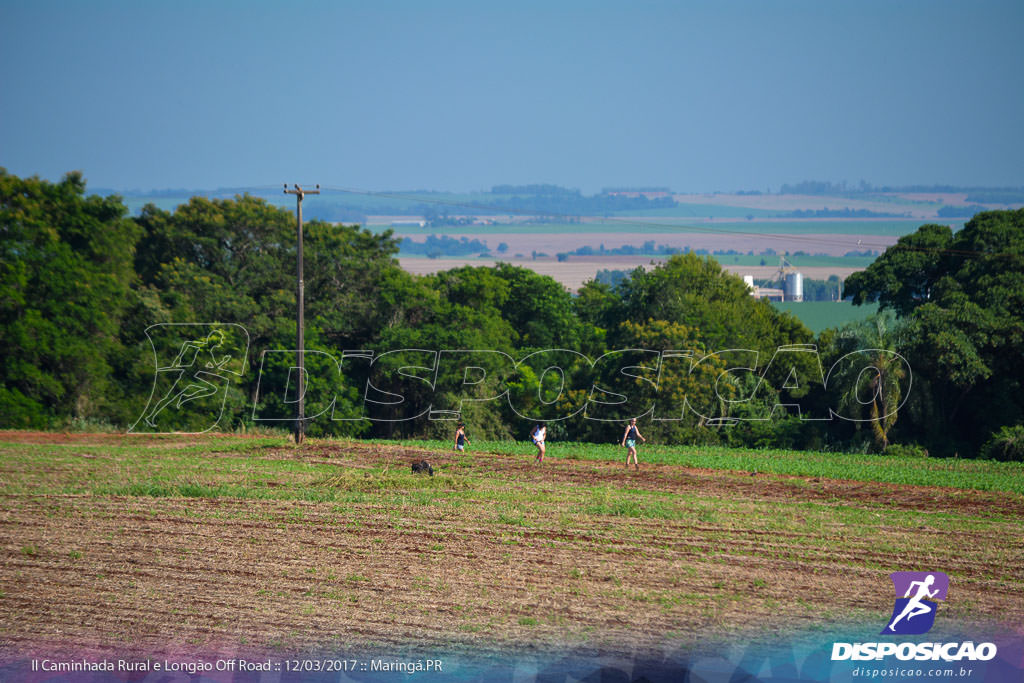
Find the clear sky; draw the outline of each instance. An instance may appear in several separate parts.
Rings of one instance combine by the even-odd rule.
[[[0,0],[0,164],[13,173],[57,180],[66,170],[81,169],[92,188],[134,189],[263,186],[294,182],[363,189],[485,189],[497,183],[555,183],[592,192],[606,186],[658,185],[681,191],[762,189],[807,179],[894,184],[1024,185],[1024,2],[863,1],[859,2],[469,2],[431,1],[300,2]]]

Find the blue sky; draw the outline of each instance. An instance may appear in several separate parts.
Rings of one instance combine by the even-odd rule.
[[[592,192],[606,186],[658,185],[681,191],[765,189],[806,179],[894,184],[1024,185],[1024,40],[1024,2],[447,2],[200,2],[0,1],[0,164],[13,173],[55,179],[71,169],[83,170],[91,187],[130,189],[270,186],[289,181],[359,189],[487,189],[493,184],[551,182]]]

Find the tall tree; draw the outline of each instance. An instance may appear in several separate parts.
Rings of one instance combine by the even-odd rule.
[[[1024,210],[981,212],[951,237],[939,226],[924,226],[888,250],[847,287],[856,302],[875,301],[913,319],[917,333],[909,356],[916,378],[920,374],[931,395],[930,413],[938,415],[937,424],[915,425],[922,439],[928,439],[935,450],[972,455],[999,426],[1024,423],[1024,400],[1021,393],[1024,376],[1024,254]]]
[[[293,214],[247,195],[228,200],[196,198],[170,213],[147,205],[138,220],[144,231],[135,263],[145,287],[158,294],[159,303],[175,322],[215,322],[240,324],[249,332],[254,364],[266,349],[294,349],[296,338],[296,234]],[[372,348],[384,330],[397,323],[401,297],[392,294],[406,290],[410,277],[401,271],[394,257],[398,247],[390,232],[377,234],[355,227],[313,221],[304,226],[304,267],[306,318],[306,349],[341,356],[343,351]],[[336,378],[310,376],[309,393],[329,395],[334,391],[350,403],[362,400],[352,382],[330,387]],[[243,404],[252,405],[257,398],[257,372],[249,372],[243,385],[245,399],[237,401],[239,418]],[[331,431],[352,430],[360,422],[330,424]],[[285,366],[275,372],[288,372]]]
[[[931,299],[936,283],[943,275],[948,264],[947,255],[953,241],[953,234],[950,226],[930,224],[922,226],[914,233],[902,237],[867,269],[850,275],[845,284],[845,295],[851,297],[856,305],[878,301],[882,309],[891,308],[901,315],[906,315]]]
[[[890,312],[883,312],[865,320],[852,323],[839,330],[835,338],[836,356],[841,356],[834,375],[829,378],[829,383],[838,397],[839,413],[848,419],[855,420],[858,428],[863,424],[869,425],[875,449],[882,453],[889,446],[891,431],[896,423],[905,394],[904,389],[908,384],[908,367],[900,351],[907,352],[909,325],[902,323]]]
[[[669,260],[649,271],[635,270],[630,279],[620,285],[622,304],[615,317],[623,321],[643,322],[647,320],[662,320],[680,323],[694,330],[698,338],[710,351],[738,348],[757,350],[767,361],[780,345],[810,342],[813,334],[793,316],[776,310],[766,301],[753,299],[742,279],[723,270],[717,261],[692,254],[673,255]]]
[[[111,381],[111,365],[122,351],[118,339],[119,323],[132,298],[130,288],[134,279],[132,261],[139,232],[119,197],[85,196],[85,179],[77,172],[67,174],[58,184],[35,178],[21,179],[0,168],[0,345],[4,350],[0,364],[0,424],[7,426],[43,426],[56,416],[103,417],[116,408],[119,390]]]
[[[580,341],[578,322],[574,315],[572,297],[565,288],[551,277],[538,274],[529,269],[501,263],[494,268],[495,275],[507,284],[509,296],[500,308],[503,318],[509,322],[518,333],[518,346],[528,348],[577,348]]]

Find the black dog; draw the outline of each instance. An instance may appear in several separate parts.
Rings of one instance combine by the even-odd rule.
[[[411,467],[413,473],[422,473],[427,472],[430,476],[434,476],[434,471],[428,461],[424,460],[421,460],[416,462],[412,463]]]

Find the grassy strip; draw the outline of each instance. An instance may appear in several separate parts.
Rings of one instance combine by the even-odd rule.
[[[188,482],[188,473],[202,472],[203,479],[215,485],[236,482],[242,477],[256,487],[272,487],[285,475],[299,475],[306,485],[335,473],[348,462],[343,455],[336,464],[266,456],[267,449],[283,447],[289,442],[283,438],[240,439],[228,436],[216,436],[175,444],[159,440],[119,445],[61,444],[6,444],[0,441],[0,454],[5,462],[0,471],[9,487],[56,488],[78,493],[92,491],[104,469],[116,469],[119,481]],[[946,459],[829,452],[794,451],[778,449],[754,450],[707,446],[672,446],[645,444],[639,449],[642,462],[727,471],[754,472],[805,477],[993,491],[1024,495],[1024,464],[980,460]],[[573,460],[615,462],[624,460],[624,451],[616,444],[550,442],[548,457]],[[474,441],[470,451],[529,457],[534,453],[533,446],[524,442]],[[413,446],[429,451],[451,452],[449,441],[378,441],[382,444]],[[471,454],[465,455],[466,463],[472,463]]]
[[[753,450],[711,446],[670,446],[647,444],[640,447],[641,462],[730,471],[740,471],[910,485],[933,486],[1024,494],[1024,464],[982,460],[948,459],[829,452],[795,451],[776,449]],[[568,442],[548,442],[547,457],[597,461],[625,461],[624,449],[616,444],[599,444]],[[535,452],[532,446],[525,442],[493,441],[473,441],[473,451],[526,456]],[[448,441],[399,441],[402,445],[447,451],[452,447]]]

